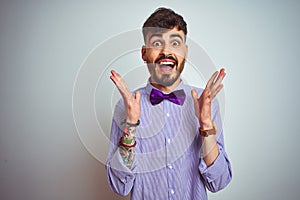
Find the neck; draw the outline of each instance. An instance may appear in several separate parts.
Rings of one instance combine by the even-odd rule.
[[[151,80],[151,84],[156,88],[163,92],[168,93],[172,92],[180,83],[180,78],[179,78],[170,86],[164,86],[157,83],[152,79]]]

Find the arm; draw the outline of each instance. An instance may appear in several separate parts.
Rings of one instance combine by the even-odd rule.
[[[203,140],[207,139],[211,137],[216,141],[216,145],[211,148],[218,148],[218,154],[214,161],[211,165],[206,165],[204,150],[202,153],[203,158],[200,159],[199,171],[204,179],[204,182],[207,188],[212,192],[216,192],[224,188],[228,185],[232,178],[231,164],[225,150],[224,143],[222,124],[220,114],[218,102],[217,100],[212,102],[212,120],[216,123],[218,131],[216,135],[212,135],[207,138],[201,139]],[[210,152],[208,147],[203,144],[203,148],[207,148],[206,151]]]
[[[124,159],[121,154],[119,145],[120,137],[122,137],[123,133],[123,126],[120,126],[120,124],[119,120],[114,120],[121,116],[118,115],[119,106],[117,105],[115,109],[115,113],[111,128],[110,143],[109,150],[106,163],[106,169],[108,181],[110,186],[112,190],[119,194],[124,196],[128,194],[131,190],[133,186],[135,178],[135,173],[134,175],[133,171],[135,168],[135,164],[136,163],[132,162],[130,169],[124,161]]]
[[[136,127],[140,116],[140,93],[138,90],[136,93],[135,98],[129,90],[126,83],[125,82],[120,75],[113,70],[111,71],[112,75],[110,77],[111,79],[117,87],[124,101],[124,104],[126,112],[125,126],[123,131],[123,135],[120,139],[119,146],[119,152],[125,165],[129,168],[131,168],[134,158],[134,148],[136,143],[135,138]]]
[[[223,134],[218,104],[212,104],[214,98],[219,92],[223,87],[222,81],[226,74],[223,68],[220,72],[216,71],[208,82],[199,99],[196,90],[192,90],[192,95],[194,99],[195,107],[195,111],[202,129],[208,130],[213,128],[213,121],[217,124],[218,133],[217,138],[213,135],[206,137],[202,137],[202,151],[203,159],[201,159],[200,167],[199,168],[201,173],[205,180],[206,185],[209,190],[215,192],[223,188],[230,182],[231,178],[231,170],[230,163],[224,150]],[[213,109],[213,119],[211,114]]]
[[[140,93],[136,92],[135,98],[132,94],[128,89],[126,83],[119,74],[112,70],[111,80],[114,82],[123,98],[126,114],[124,125],[121,129],[119,125],[114,119],[112,123],[111,134],[111,143],[108,154],[106,167],[108,179],[111,187],[114,191],[122,195],[127,195],[132,189],[135,177],[134,173],[132,171],[134,168],[134,148],[136,143],[135,139],[135,135],[137,123],[140,116]],[[118,111],[122,105],[118,103],[115,109],[115,116]]]

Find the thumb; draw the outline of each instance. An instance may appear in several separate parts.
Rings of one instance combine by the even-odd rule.
[[[196,90],[197,89],[193,89],[191,92],[191,94],[194,100],[194,108],[195,114],[199,120],[199,109],[198,98],[198,94]]]
[[[136,91],[135,95],[135,99],[139,102],[140,101],[140,97],[141,95],[140,91]]]
[[[197,89],[192,89],[191,94],[195,102],[196,101],[198,100],[198,94],[196,90]]]

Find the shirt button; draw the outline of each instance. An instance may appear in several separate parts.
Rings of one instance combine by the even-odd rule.
[[[171,143],[171,139],[169,137],[167,140],[168,145],[169,144]]]
[[[166,166],[170,169],[173,169],[173,166],[170,164],[169,164]]]
[[[166,114],[168,118],[170,115],[168,112],[167,114]]]
[[[176,192],[172,189],[171,188],[170,192],[172,195]]]

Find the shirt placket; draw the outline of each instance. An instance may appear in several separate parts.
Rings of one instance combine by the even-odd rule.
[[[163,109],[164,107],[164,111],[166,122],[164,129],[165,128],[164,133],[165,131],[165,135],[166,155],[166,168],[168,187],[168,198],[169,200],[173,200],[175,199],[175,195],[176,189],[174,183],[174,166],[172,162],[171,161],[171,155],[170,148],[168,148],[168,146],[173,144],[172,143],[173,134],[171,130],[171,127],[169,127],[173,124],[169,122],[173,121],[172,120],[172,115],[170,107],[172,103],[167,101],[164,101],[163,104],[164,104]]]

